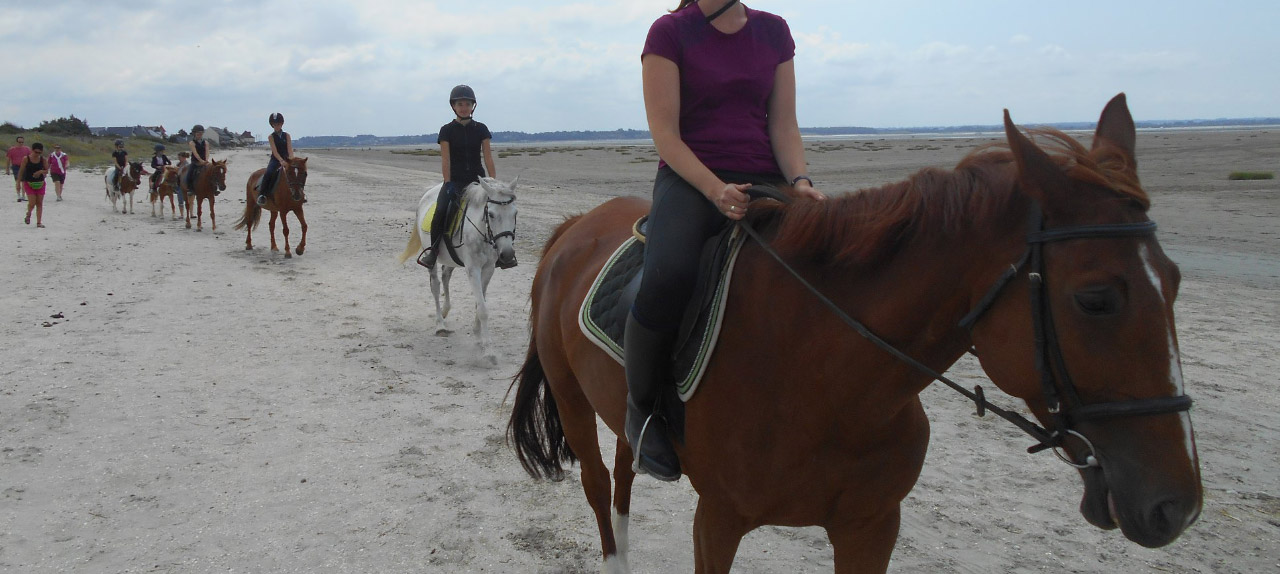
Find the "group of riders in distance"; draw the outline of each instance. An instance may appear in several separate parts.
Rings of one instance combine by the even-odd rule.
[[[212,228],[216,231],[215,197],[226,189],[227,161],[214,159],[208,141],[204,139],[205,128],[199,123],[192,128],[187,150],[180,152],[176,164],[167,156],[164,144],[156,144],[150,162],[151,172],[147,172],[142,161],[130,161],[122,140],[116,140],[111,165],[104,176],[107,196],[116,211],[116,201],[125,200],[119,212],[133,213],[133,192],[142,185],[142,176],[147,175],[153,217],[158,203],[161,217],[167,198],[174,220],[180,212],[186,217],[186,228],[192,228],[191,219],[195,215],[197,231],[202,230],[204,205],[208,203]],[[255,227],[261,210],[265,208],[272,211],[272,247],[275,251],[274,226],[277,213],[293,211],[301,223],[304,239],[299,245],[299,255],[305,244],[306,225],[302,215],[302,205],[306,200],[303,190],[305,183],[306,159],[295,157],[290,135],[283,131],[284,117],[278,112],[268,116],[273,131],[268,138],[271,154],[267,167],[253,172],[246,185],[246,214],[236,226]],[[285,232],[287,246],[288,227],[286,223]]]

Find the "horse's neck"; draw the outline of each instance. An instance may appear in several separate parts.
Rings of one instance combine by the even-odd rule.
[[[964,354],[971,344],[969,333],[959,326],[959,320],[971,310],[974,304],[1009,266],[1017,261],[1025,247],[1025,220],[1029,202],[1024,196],[1003,196],[994,204],[1000,206],[979,216],[964,219],[948,232],[927,231],[915,234],[897,246],[893,254],[871,264],[824,268],[814,264],[800,270],[803,276],[813,278],[814,286],[851,317],[863,323],[876,335],[895,344],[901,351],[942,371]],[[797,297],[819,306],[816,297],[791,277],[780,279],[787,289],[772,296],[783,300]],[[860,337],[851,327],[841,327],[840,337]],[[770,260],[761,272],[777,272],[777,263]],[[998,191],[974,190],[983,193],[1016,193],[1002,189]],[[920,378],[922,387],[907,390],[917,394],[928,381]]]

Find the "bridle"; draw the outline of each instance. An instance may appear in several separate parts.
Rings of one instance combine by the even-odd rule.
[[[281,178],[285,180],[286,186],[290,191],[292,198],[302,198],[306,180],[299,183],[294,178],[290,176],[291,169],[295,168],[291,162],[280,166]]]
[[[516,199],[514,196],[510,199],[503,201],[494,200],[486,196],[484,220],[487,228],[482,232],[469,218],[468,220],[477,231],[481,233],[483,240],[496,250],[498,249],[497,244],[498,240],[509,235],[514,243],[516,236],[516,221],[513,221],[512,229],[501,231],[495,234],[491,223],[492,215],[488,206],[493,205],[504,206],[512,204]]]
[[[1058,458],[1078,469],[1099,466],[1093,444],[1075,428],[1081,422],[1101,419],[1178,413],[1189,410],[1193,400],[1185,395],[1083,404],[1069,375],[1052,321],[1044,277],[1043,245],[1047,243],[1075,239],[1145,237],[1155,234],[1156,224],[1152,221],[1129,223],[1069,226],[1044,229],[1042,212],[1038,203],[1033,201],[1030,208],[1026,250],[1021,257],[1000,276],[958,326],[969,331],[993,304],[1005,287],[1026,268],[1030,284],[1030,303],[1035,342],[1035,366],[1040,376],[1041,390],[1053,422],[1052,429],[1046,429],[1019,414],[1002,409],[986,401],[981,385],[970,391],[899,350],[870,331],[866,326],[850,317],[787,264],[744,218],[737,223],[776,261],[843,321],[878,347],[917,370],[945,384],[974,402],[980,417],[989,411],[1013,424],[1038,441],[1027,449],[1030,454],[1052,448]],[[1087,448],[1083,463],[1076,462],[1063,453],[1062,448],[1068,435],[1080,439]],[[771,188],[760,195],[778,199]]]

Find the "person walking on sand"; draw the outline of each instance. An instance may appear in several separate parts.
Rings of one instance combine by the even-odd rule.
[[[15,180],[15,187],[18,202],[24,201],[24,196],[19,173],[19,168],[23,159],[29,155],[31,150],[25,144],[25,140],[23,136],[17,136],[16,140],[16,144],[8,149],[6,155],[6,173],[12,173]]]
[[[451,90],[449,102],[456,118],[441,128],[438,137],[441,153],[443,183],[436,201],[436,208],[430,227],[431,243],[419,258],[417,263],[429,268],[434,267],[444,235],[443,231],[452,215],[460,194],[467,186],[483,177],[496,178],[496,170],[490,145],[492,136],[486,125],[471,118],[478,103],[473,89],[466,85],[458,85]]]
[[[197,124],[192,127],[191,138],[188,143],[191,161],[185,176],[186,190],[194,192],[194,184],[199,172],[211,163],[213,159],[208,148],[208,142],[203,139],[205,130],[202,125]],[[219,195],[220,191],[215,187],[212,191],[213,195]]]
[[[654,185],[643,277],[625,325],[624,350],[628,391],[625,435],[635,455],[633,470],[667,481],[677,480],[682,473],[665,421],[653,416],[665,386],[670,385],[671,353],[684,309],[695,286],[703,241],[745,216],[749,198],[744,192],[754,184],[789,185],[805,200],[820,201],[826,197],[814,188],[808,174],[796,114],[794,41],[786,22],[778,16],[743,6],[736,0],[681,0],[677,8],[651,25],[641,56],[643,95],[650,132],[661,160]]]
[[[53,153],[48,155],[50,171],[49,169],[50,177],[54,183],[56,194],[56,201],[60,202],[63,200],[62,196],[63,188],[69,164],[69,158],[67,154],[63,152],[59,144],[55,144]]]
[[[258,183],[258,193],[257,202],[259,206],[265,206],[269,196],[272,192],[281,166],[288,165],[294,156],[290,134],[282,130],[284,119],[282,113],[274,113],[269,116],[269,125],[274,129],[268,139],[271,150],[271,156],[266,171]],[[305,198],[293,197],[295,201],[305,202]]]
[[[47,162],[43,155],[44,148],[43,144],[37,142],[32,145],[29,155],[22,160],[19,170],[21,174],[20,181],[29,203],[24,221],[26,224],[30,224],[32,210],[36,211],[37,228],[45,228],[42,222],[43,204],[43,199],[45,195],[45,178],[49,171]]]
[[[181,151],[178,155],[178,161],[176,165],[178,172],[178,177],[179,181],[175,183],[175,191],[180,209],[185,209],[185,199],[186,193],[183,189],[181,181],[189,167],[189,161],[190,153],[187,151]]]

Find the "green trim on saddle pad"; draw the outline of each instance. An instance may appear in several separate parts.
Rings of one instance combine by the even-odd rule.
[[[635,294],[623,296],[623,292],[643,268],[643,243],[632,237],[623,242],[609,258],[594,281],[579,311],[579,326],[586,337],[620,364],[625,364],[622,343],[625,319]],[[691,331],[676,353],[674,377],[680,399],[685,402],[693,396],[705,372],[717,342],[736,259],[747,236],[736,225],[728,238],[728,252],[723,264],[715,274],[718,278],[714,292],[707,297],[695,296],[707,302],[692,326],[683,326],[681,332]]]

